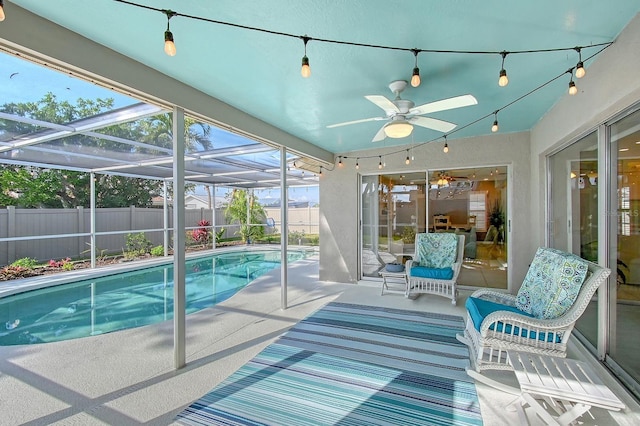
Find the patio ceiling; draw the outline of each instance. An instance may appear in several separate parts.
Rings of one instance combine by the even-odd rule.
[[[138,0],[57,1],[13,0],[5,4],[8,22],[21,8],[136,61],[313,146],[337,155],[378,147],[404,147],[439,140],[446,134],[450,144],[458,138],[490,134],[493,121],[498,118],[501,132],[529,131],[567,91],[570,78],[568,74],[582,58],[587,69],[607,43],[613,42],[628,22],[640,11],[638,0],[604,2],[573,0],[561,2],[549,0],[527,3],[492,0],[481,2],[444,2],[365,0],[335,3],[329,0],[278,0],[269,2]],[[239,141],[236,148],[254,150],[244,155],[227,146],[207,151],[187,152],[187,177],[198,181],[263,187],[279,177],[277,145],[282,141],[267,138]],[[415,126],[411,137],[370,141],[386,121],[378,120],[331,128],[326,126],[347,121],[385,116],[384,111],[363,96],[376,95],[394,99],[388,85],[393,80],[409,80],[416,60],[423,82],[417,87],[408,86],[400,96],[418,105],[471,93],[479,102],[475,105],[428,113],[423,116],[450,122],[458,126],[447,133]],[[136,154],[85,153],[81,146],[57,155],[70,164],[82,164],[81,168],[163,178],[171,175],[170,151],[136,145],[131,141],[111,141],[129,146]],[[89,121],[84,128],[66,129],[43,125],[41,131],[0,144],[0,156],[7,161],[34,161],[56,156],[56,133],[69,142],[77,134],[95,136],[96,130]],[[178,53],[172,58],[163,53],[163,34],[168,24],[164,9],[178,12],[169,21]],[[304,53],[304,37],[310,37],[305,50],[313,71],[309,79],[300,77],[300,59]],[[291,177],[299,184],[307,184],[313,175],[292,168]],[[509,85],[499,88],[497,81],[501,66],[508,71]],[[116,111],[129,113],[143,107],[133,101]],[[322,163],[309,157],[304,163],[308,171]],[[10,79],[9,84],[17,84],[25,75]],[[212,116],[213,122],[225,124],[224,118]],[[523,53],[534,49],[551,51]],[[581,45],[580,55],[574,48]]]

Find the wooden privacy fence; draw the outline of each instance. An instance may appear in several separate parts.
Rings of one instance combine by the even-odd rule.
[[[27,257],[43,261],[68,257],[79,258],[90,256],[91,210],[80,207],[75,209],[19,209],[11,206],[0,210],[0,266],[10,264],[17,259]],[[95,211],[96,255],[121,252],[125,249],[127,234],[136,234],[142,232],[154,246],[163,244],[164,222],[164,210],[156,208],[141,208],[132,206],[127,208],[99,208]],[[319,213],[317,207],[289,208],[289,232],[318,233]],[[211,209],[185,209],[185,225],[187,229],[196,229],[200,220],[206,220],[213,224],[213,215]],[[225,208],[216,208],[215,217],[216,230],[226,228],[222,238],[233,238],[238,225],[227,223],[224,216]],[[265,227],[266,233],[279,233],[281,229],[280,208],[265,208],[266,216],[274,219],[276,227]],[[173,230],[173,214],[169,206],[167,230]]]

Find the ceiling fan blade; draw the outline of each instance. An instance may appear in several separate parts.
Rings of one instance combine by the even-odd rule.
[[[411,117],[408,121],[413,124],[445,133],[447,133],[455,128],[457,125],[449,122],[428,117]]]
[[[384,140],[386,138],[386,134],[384,131],[384,126],[382,126],[376,134],[372,140],[372,142],[376,142]]]
[[[401,112],[396,105],[384,96],[376,95],[368,95],[364,97],[385,111],[389,115],[392,113],[396,113]]]
[[[326,126],[328,128],[333,128],[337,127],[366,122],[382,120],[386,120],[386,118],[382,117],[372,117],[374,118],[369,118],[357,120],[346,122],[339,123]]]
[[[437,101],[417,106],[409,110],[409,114],[420,115],[440,111],[458,108],[477,104],[478,103],[475,97],[469,94],[468,94]]]

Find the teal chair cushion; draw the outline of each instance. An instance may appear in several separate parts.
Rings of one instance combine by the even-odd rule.
[[[437,279],[450,280],[453,276],[454,272],[452,268],[431,268],[420,266],[413,266],[410,271],[410,275],[416,277],[428,278]]]
[[[587,274],[588,266],[585,260],[575,255],[550,248],[541,247],[537,251],[532,263],[529,268],[523,283],[516,297],[516,304],[517,308],[534,316],[541,319],[554,319],[564,314],[574,303]]]
[[[455,262],[457,257],[457,235],[453,233],[421,233],[416,235],[416,256],[415,260],[419,266],[430,268],[451,268]]]
[[[517,313],[527,317],[533,317],[533,315],[520,310],[516,307],[502,304],[474,297],[469,297],[466,302],[465,306],[473,322],[475,328],[479,331],[483,320],[490,314],[497,311],[507,311]],[[533,331],[528,331],[526,328],[514,327],[514,334],[532,339],[537,339],[543,341],[552,341],[554,337],[553,333],[537,333]],[[505,329],[503,322],[498,322],[491,325],[488,329],[500,332],[504,329],[506,334],[511,334],[513,325],[507,324]],[[560,342],[561,338],[557,335],[556,342]]]

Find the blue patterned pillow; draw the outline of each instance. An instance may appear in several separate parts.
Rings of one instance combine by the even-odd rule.
[[[421,266],[432,268],[449,268],[455,263],[457,256],[457,235],[452,233],[421,233],[416,235],[416,250],[417,258],[415,260]]]
[[[550,248],[539,247],[521,287],[516,297],[516,307],[521,310],[541,319],[554,319],[564,314],[574,303],[587,274],[588,267],[586,261],[575,255]]]

